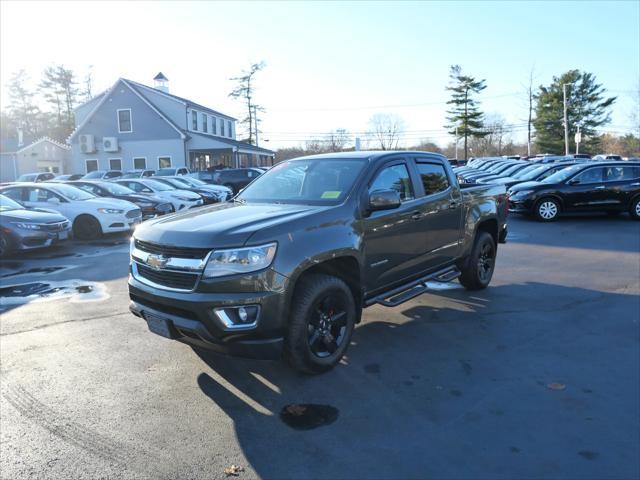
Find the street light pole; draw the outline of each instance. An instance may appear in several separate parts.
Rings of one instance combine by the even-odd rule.
[[[567,109],[567,99],[566,88],[568,84],[563,84],[563,113],[564,123],[565,145],[565,155],[568,156],[569,154],[569,131]]]
[[[456,123],[455,130],[455,159],[457,163],[458,157],[458,126]]]

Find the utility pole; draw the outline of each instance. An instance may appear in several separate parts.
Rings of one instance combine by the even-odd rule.
[[[576,155],[579,154],[579,145],[581,141],[581,131],[580,133],[581,124],[579,121],[577,124],[577,132],[575,136],[576,150]]]
[[[253,114],[255,125],[255,141],[256,146],[260,146],[258,144],[258,123],[257,112],[257,108],[254,104],[253,109]]]
[[[569,130],[567,114],[567,99],[566,88],[568,84],[563,84],[563,113],[564,123],[565,145],[565,155],[568,156],[569,154]]]

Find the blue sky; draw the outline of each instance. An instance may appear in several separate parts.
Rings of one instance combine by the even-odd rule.
[[[92,64],[96,89],[105,89],[120,76],[146,83],[161,69],[170,79],[170,91],[240,117],[240,105],[226,96],[233,86],[229,79],[253,61],[265,60],[267,66],[258,79],[258,100],[267,110],[262,116],[263,137],[271,147],[290,146],[334,128],[345,128],[352,132],[365,132],[370,115],[380,112],[397,114],[404,119],[406,132],[403,144],[407,146],[424,138],[444,143],[450,140],[443,128],[449,65],[460,64],[464,72],[486,79],[488,87],[481,96],[486,113],[503,115],[508,123],[519,124],[527,117],[523,89],[533,67],[536,84],[551,82],[552,76],[573,68],[592,72],[611,93],[619,97],[609,129],[618,132],[632,128],[631,117],[640,81],[640,1],[617,2],[297,2],[70,2],[5,2],[0,3],[0,79],[5,86],[11,72],[26,67],[35,81],[46,64],[63,63],[82,73]],[[2,101],[6,102],[6,88],[2,90]]]

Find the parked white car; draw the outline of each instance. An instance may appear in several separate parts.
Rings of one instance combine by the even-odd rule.
[[[31,208],[35,208],[58,212],[70,220],[73,226],[74,236],[81,239],[94,239],[106,233],[120,232],[130,230],[142,220],[142,211],[134,204],[127,201],[111,198],[99,197],[73,186],[62,183],[22,183],[0,188],[0,193]]]
[[[177,189],[171,187],[163,183],[150,179],[118,179],[114,181],[133,190],[137,193],[146,194],[152,194],[172,203],[176,212],[182,210],[202,205],[203,201],[202,197],[196,193],[187,190]]]

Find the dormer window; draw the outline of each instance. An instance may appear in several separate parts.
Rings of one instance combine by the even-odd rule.
[[[196,111],[192,111],[192,130],[197,131],[198,129],[198,124],[197,113]]]
[[[120,133],[128,133],[132,132],[132,126],[131,109],[117,109],[118,131]]]

